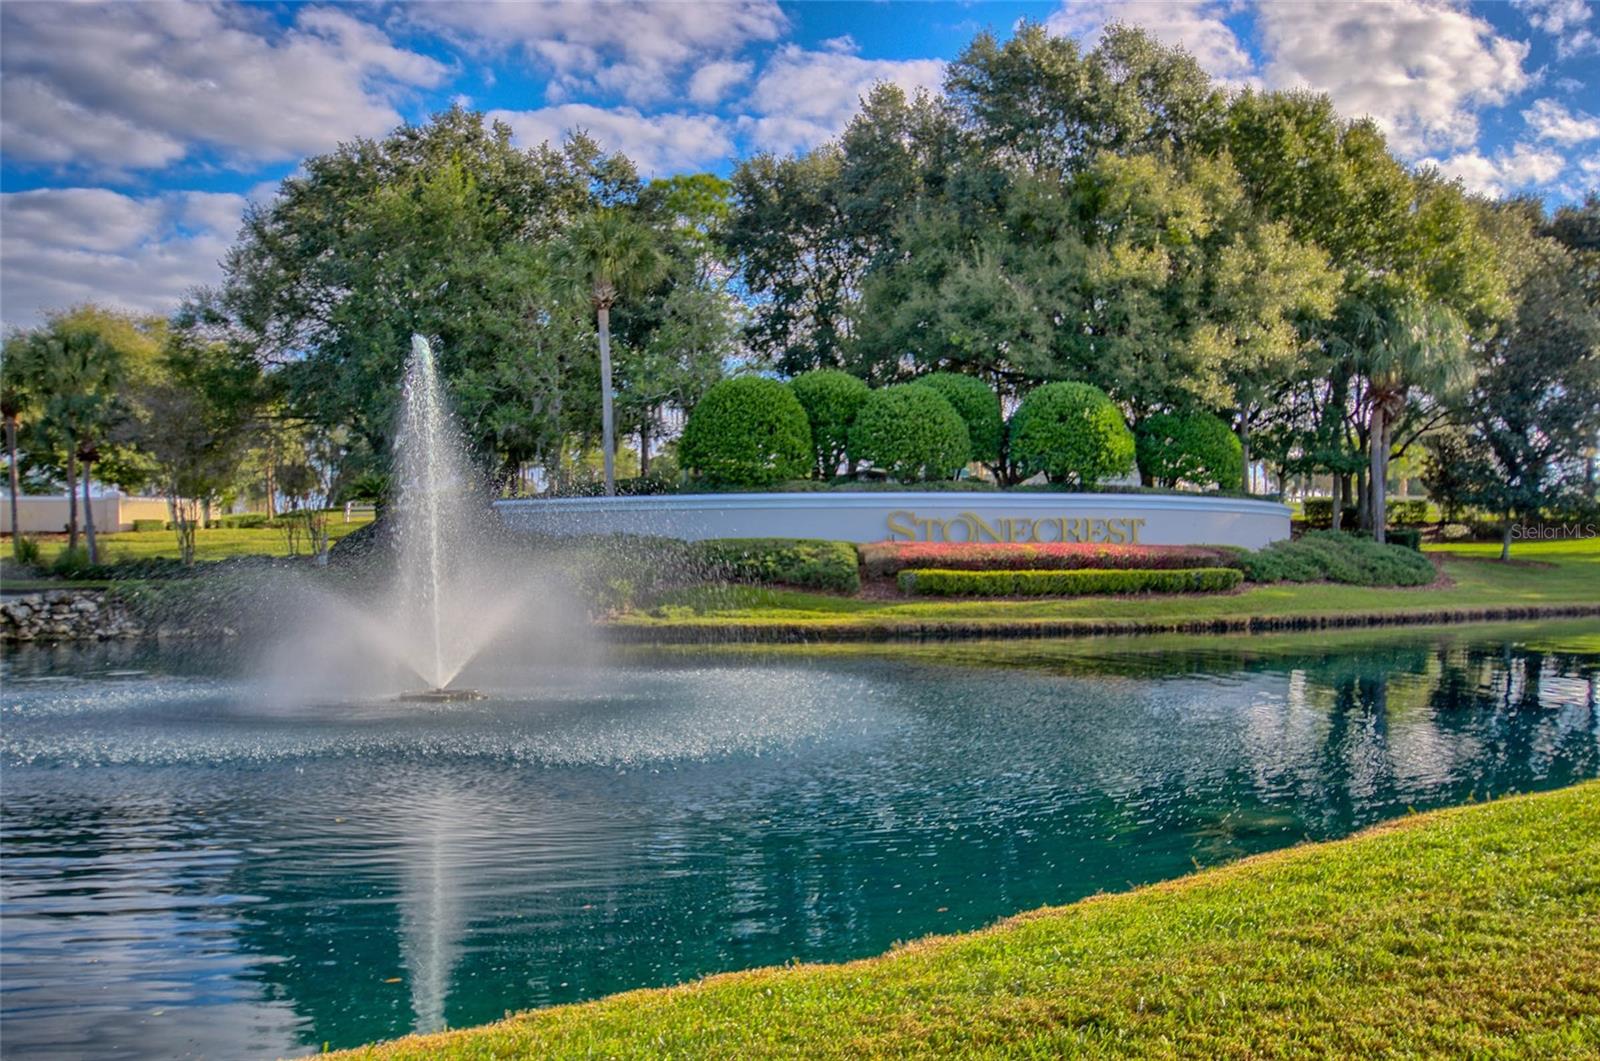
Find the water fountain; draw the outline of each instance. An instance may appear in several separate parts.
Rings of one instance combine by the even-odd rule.
[[[468,622],[468,615],[453,614],[447,581],[449,558],[473,546],[472,519],[481,509],[470,485],[464,448],[447,409],[430,344],[424,336],[413,335],[403,387],[402,415],[397,438],[398,489],[394,507],[399,561],[396,608],[411,640],[408,663],[428,685],[426,689],[404,693],[402,699],[429,702],[446,702],[479,698],[475,691],[447,688],[480,646],[478,624]]]
[[[333,592],[323,587],[301,584],[289,598],[305,622],[274,645],[265,668],[282,703],[303,702],[306,697],[395,695],[399,700],[434,704],[481,699],[480,692],[452,684],[491,644],[524,626],[518,658],[561,639],[555,627],[563,613],[550,580],[533,569],[526,549],[517,550],[500,531],[451,413],[429,342],[414,335],[403,379],[394,468],[395,495],[382,517],[383,569],[370,572],[373,581],[352,592]]]

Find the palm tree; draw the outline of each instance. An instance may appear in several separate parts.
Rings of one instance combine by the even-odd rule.
[[[20,418],[29,405],[26,379],[28,375],[27,356],[31,349],[26,339],[19,337],[6,342],[0,358],[0,417],[3,417],[11,499],[10,526],[13,556],[20,560],[21,541],[19,513],[20,483],[17,440]]]
[[[615,496],[615,433],[610,339],[610,311],[619,299],[640,293],[658,281],[666,270],[666,259],[656,232],[615,208],[604,208],[578,222],[554,250],[555,274],[591,305],[596,315],[599,341],[602,407],[602,444],[606,496]]]
[[[45,436],[57,440],[65,450],[67,487],[69,498],[69,548],[76,548],[78,531],[78,470],[82,466],[82,498],[86,539],[91,563],[98,560],[95,530],[90,502],[92,466],[99,457],[99,443],[109,427],[116,403],[114,391],[119,376],[120,360],[115,349],[91,328],[50,328],[34,337],[25,386],[40,398],[36,424]]]
[[[1386,493],[1392,429],[1417,390],[1439,398],[1454,392],[1467,382],[1470,373],[1466,328],[1460,317],[1448,308],[1406,300],[1382,306],[1364,303],[1356,307],[1353,331],[1356,340],[1351,351],[1358,374],[1365,383],[1369,415],[1370,483],[1370,507],[1375,541],[1386,541]]]

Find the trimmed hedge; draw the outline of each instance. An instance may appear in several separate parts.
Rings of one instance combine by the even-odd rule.
[[[789,387],[773,379],[752,376],[723,380],[714,385],[689,414],[678,447],[679,461],[711,483],[759,487],[807,475],[812,464],[811,433],[805,411]]]
[[[134,519],[132,523],[132,531],[137,532],[159,532],[167,529],[169,525],[166,521],[159,519]]]
[[[238,529],[262,529],[274,525],[273,521],[264,513],[244,513],[221,516],[219,521],[221,528]]]
[[[1229,549],[1192,546],[1113,545],[1094,543],[991,543],[883,541],[857,546],[866,575],[885,577],[912,568],[973,571],[1038,570],[1173,570],[1238,565],[1236,554]]]
[[[1243,580],[1243,573],[1234,568],[1197,568],[1182,570],[1082,570],[966,571],[943,569],[907,570],[900,573],[896,581],[904,593],[925,596],[1070,596],[1108,594],[1221,592],[1236,588]]]
[[[978,377],[958,373],[938,372],[916,379],[914,383],[934,390],[947,400],[966,424],[970,444],[968,460],[992,464],[999,460],[1004,431],[1004,423],[998,395]]]
[[[1059,382],[1038,387],[1028,393],[1012,419],[1010,430],[1010,457],[1028,476],[1042,471],[1052,483],[1071,483],[1090,489],[1102,479],[1124,475],[1135,466],[1135,441],[1120,411],[1102,391],[1085,383]]]
[[[936,391],[920,384],[897,384],[873,391],[858,413],[850,433],[850,457],[867,462],[902,483],[953,478],[967,462],[971,446],[966,424],[952,405]]]
[[[1391,528],[1398,527],[1419,527],[1428,523],[1428,502],[1424,499],[1389,500],[1386,505],[1387,526]],[[1305,521],[1310,527],[1318,529],[1331,529],[1333,502],[1331,498],[1309,498],[1302,503],[1302,510]],[[1354,506],[1345,506],[1341,529],[1351,529],[1357,525],[1358,509]]]
[[[1297,540],[1275,542],[1261,550],[1240,552],[1240,562],[1251,582],[1306,582],[1325,581],[1364,586],[1419,586],[1431,584],[1437,576],[1432,563],[1418,551],[1401,545],[1379,544],[1366,537],[1328,530],[1309,532]]]
[[[1193,412],[1184,414],[1163,413],[1150,416],[1139,423],[1136,433],[1136,460],[1142,475],[1148,482],[1170,486],[1185,482],[1198,486],[1235,487],[1243,480],[1242,444],[1228,424],[1210,413]]]
[[[800,374],[790,380],[789,386],[805,412],[809,423],[814,470],[821,478],[833,476],[847,455],[850,427],[870,394],[867,384],[857,377],[836,369],[822,369]]]
[[[854,593],[860,588],[856,547],[848,542],[811,539],[756,538],[752,539],[713,539],[692,543],[692,551],[711,576],[731,581],[777,584]]]

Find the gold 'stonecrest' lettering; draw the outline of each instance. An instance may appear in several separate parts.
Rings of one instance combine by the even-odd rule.
[[[917,541],[1049,543],[1058,541],[1115,544],[1140,544],[1140,529],[1148,522],[1139,517],[993,517],[992,521],[969,510],[949,519],[919,516],[911,510],[893,510],[886,517],[889,538]]]

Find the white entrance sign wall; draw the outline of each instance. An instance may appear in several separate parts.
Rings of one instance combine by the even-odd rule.
[[[1076,541],[1115,544],[1189,545],[1210,544],[1257,548],[1290,535],[1290,508],[1275,502],[1237,498],[1127,493],[818,492],[798,493],[672,495],[636,497],[514,500],[495,503],[506,526],[531,533],[563,536],[617,534],[651,535],[684,539],[771,537],[816,538],[862,542],[887,540],[1037,542]]]

